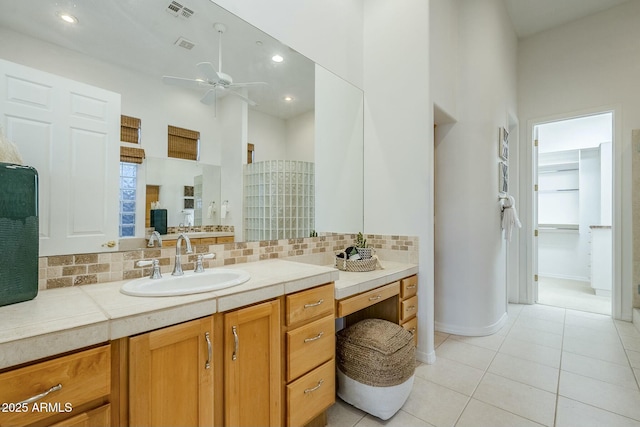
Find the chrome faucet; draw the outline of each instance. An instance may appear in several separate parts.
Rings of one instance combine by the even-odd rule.
[[[172,274],[174,276],[180,276],[184,274],[182,269],[181,262],[181,244],[184,239],[186,246],[186,253],[188,254],[192,253],[192,249],[190,239],[185,234],[181,233],[178,237],[176,243],[176,248],[175,263],[174,268]]]
[[[153,231],[148,241],[147,247],[155,247],[154,241],[158,241],[158,247],[162,247],[162,239],[159,232],[157,231]]]

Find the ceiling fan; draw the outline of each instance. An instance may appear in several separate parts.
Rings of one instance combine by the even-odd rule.
[[[226,30],[226,26],[221,23],[215,23],[214,28],[219,34],[219,59],[218,63],[219,67],[217,72],[211,62],[202,62],[197,64],[196,67],[204,77],[203,79],[193,79],[169,76],[163,76],[162,81],[166,84],[195,89],[208,89],[200,101],[207,105],[215,105],[217,97],[229,93],[240,98],[252,106],[257,106],[256,102],[246,96],[235,91],[234,89],[268,84],[265,82],[254,82],[234,83],[231,76],[222,72],[222,35]]]

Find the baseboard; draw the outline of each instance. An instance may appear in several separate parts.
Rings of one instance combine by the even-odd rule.
[[[482,327],[462,327],[454,325],[449,325],[435,321],[435,330],[439,332],[463,336],[485,336],[494,334],[500,330],[504,326],[508,319],[508,314],[505,312],[498,321],[493,324]]]
[[[432,351],[428,353],[420,351],[417,348],[416,351],[415,356],[417,361],[428,364],[434,364],[436,360],[436,356],[435,351]]]
[[[539,273],[539,278],[565,279],[575,281],[584,282],[590,285],[591,284],[591,280],[587,277],[575,276],[561,275],[551,274]]]

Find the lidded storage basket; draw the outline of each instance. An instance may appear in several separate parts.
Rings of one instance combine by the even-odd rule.
[[[379,319],[365,319],[337,333],[336,357],[338,386],[337,393],[344,401],[377,417],[386,420],[395,414],[404,404],[412,390],[415,366],[415,348],[412,334],[397,324]]]
[[[414,374],[415,366],[415,351],[413,334],[395,323],[380,319],[365,319],[337,333],[337,366],[347,376],[361,383],[373,386],[385,387],[401,384]]]

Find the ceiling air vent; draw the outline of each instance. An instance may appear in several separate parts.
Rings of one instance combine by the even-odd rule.
[[[195,43],[188,40],[183,37],[180,37],[175,43],[175,45],[186,49],[189,50],[191,50],[195,45]]]
[[[190,18],[194,14],[193,10],[190,9],[184,6],[180,3],[176,1],[172,1],[168,6],[166,10],[167,12],[176,17]]]

